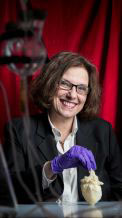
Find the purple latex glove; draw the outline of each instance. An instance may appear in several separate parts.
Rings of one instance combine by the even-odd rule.
[[[65,153],[63,155],[57,156],[51,161],[51,166],[53,173],[61,173],[64,169],[73,168],[77,167],[82,165],[85,169],[89,170],[93,169],[94,171],[96,168],[96,163],[93,155],[91,151],[81,146],[75,145]]]

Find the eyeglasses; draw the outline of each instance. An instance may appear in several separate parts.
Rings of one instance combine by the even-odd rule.
[[[85,86],[87,85],[81,84],[77,85],[73,84],[66,80],[64,80],[62,79],[59,84],[59,86],[61,89],[68,90],[66,91],[72,90],[73,87],[77,87],[76,88],[77,93],[83,95],[87,95],[89,92],[89,87]]]

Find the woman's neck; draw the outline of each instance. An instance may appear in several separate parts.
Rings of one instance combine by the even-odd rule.
[[[64,141],[71,131],[72,130],[72,126],[74,118],[67,118],[61,119],[63,118],[59,115],[57,116],[55,115],[49,114],[50,118],[51,121],[56,128],[59,129],[60,133],[61,131],[61,141]]]

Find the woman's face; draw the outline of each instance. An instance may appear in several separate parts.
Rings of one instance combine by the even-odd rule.
[[[89,79],[87,70],[83,67],[71,67],[65,72],[61,79],[61,86],[60,84],[57,88],[57,91],[54,97],[50,113],[54,117],[60,116],[60,118],[65,119],[73,119],[75,115],[76,115],[82,110],[85,103],[86,102],[87,94],[85,96],[84,91],[82,93],[82,87],[83,87],[87,88],[89,83]],[[74,85],[69,91],[67,87],[68,86],[72,86],[71,84],[78,85],[82,85],[77,89],[81,91],[79,91],[77,92],[76,88]]]

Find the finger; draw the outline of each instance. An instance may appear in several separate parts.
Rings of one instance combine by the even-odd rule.
[[[90,160],[92,169],[95,170],[96,170],[96,162],[93,154],[89,149],[87,153],[87,154]]]
[[[85,168],[89,170],[93,169],[92,168],[91,160],[90,159],[85,149],[84,151],[83,149],[82,154],[79,155],[79,159],[82,163],[82,164],[84,167]]]

